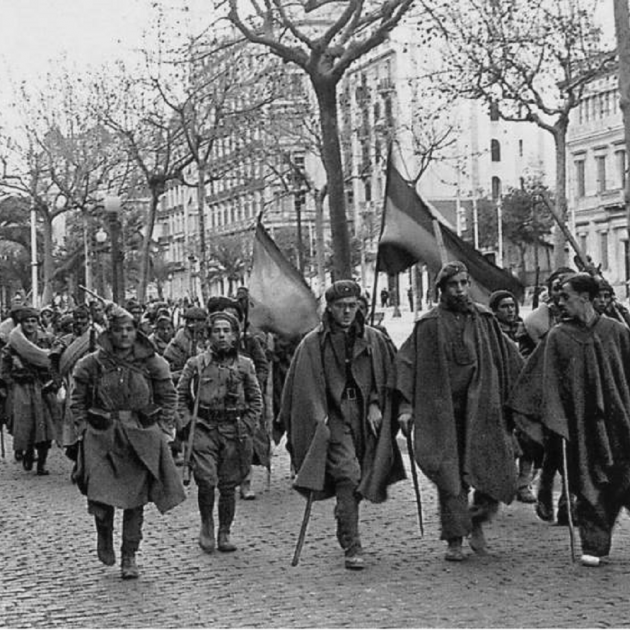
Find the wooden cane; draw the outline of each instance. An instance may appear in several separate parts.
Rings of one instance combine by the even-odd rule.
[[[571,554],[572,563],[576,561],[575,547],[575,537],[572,510],[572,503],[569,488],[568,470],[567,451],[567,441],[565,438],[561,438],[562,446],[563,481],[564,490],[567,501],[567,511]]]
[[[313,492],[309,490],[303,518],[293,558],[291,564],[294,567],[298,565],[301,553],[304,543],[308,524],[309,523],[313,500]]]
[[[201,384],[202,382],[200,371],[198,374],[199,382],[196,389],[196,394],[193,406],[193,413],[189,429],[190,431],[186,445],[183,466],[183,479],[182,479],[184,486],[189,486],[191,479],[191,462],[194,439],[199,409]]]
[[[411,433],[406,435],[407,447],[409,457],[416,500],[418,515],[419,528],[421,537],[424,535],[423,522],[423,516],[422,505],[419,482],[416,466],[415,455],[412,440]]]

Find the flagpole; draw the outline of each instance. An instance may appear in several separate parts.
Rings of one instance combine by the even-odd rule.
[[[393,140],[390,139],[388,150],[386,178],[386,184],[383,198],[383,202],[381,222],[381,228],[379,234],[379,242],[380,242],[385,226],[386,211],[389,185],[389,171],[391,162],[393,147]],[[369,321],[370,325],[374,325],[376,297],[378,282],[379,265],[380,257],[377,250],[377,254],[375,266],[373,288],[371,305],[369,317]]]

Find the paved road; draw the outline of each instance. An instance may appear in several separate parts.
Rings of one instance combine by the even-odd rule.
[[[622,514],[614,540],[611,565],[592,570],[570,563],[567,530],[537,521],[531,506],[520,504],[505,507],[487,530],[491,554],[484,559],[471,555],[466,563],[452,564],[443,561],[444,544],[438,540],[436,495],[431,486],[421,475],[425,514],[425,538],[419,538],[411,481],[397,483],[387,504],[362,506],[362,531],[368,568],[362,572],[346,572],[334,535],[333,503],[315,504],[300,565],[292,569],[290,563],[304,505],[303,499],[291,490],[287,455],[281,447],[274,456],[271,487],[266,489],[264,472],[257,468],[254,486],[260,495],[255,502],[238,502],[233,538],[239,549],[235,554],[203,554],[197,546],[198,514],[194,495],[168,515],[161,517],[153,507],[147,509],[145,536],[138,559],[143,576],[136,582],[122,582],[118,568],[101,566],[96,557],[94,529],[83,498],[69,480],[70,464],[57,449],[51,455],[49,478],[25,472],[9,457],[0,463],[0,627],[526,627],[617,627],[630,626],[630,518]],[[395,322],[391,329],[396,338],[405,326]],[[117,519],[116,541],[121,525]]]

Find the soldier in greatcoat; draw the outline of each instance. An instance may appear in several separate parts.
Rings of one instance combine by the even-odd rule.
[[[144,505],[152,501],[162,514],[185,500],[184,490],[167,443],[173,436],[176,394],[167,362],[155,352],[154,347],[142,333],[138,332],[132,314],[113,304],[108,328],[98,339],[99,349],[79,361],[73,372],[75,384],[71,399],[71,411],[82,439],[77,461],[76,481],[81,491],[87,496],[89,513],[95,517],[98,558],[109,567],[116,562],[113,544],[113,532],[115,508],[123,509],[121,557],[121,574],[123,579],[138,578],[139,572],[135,558],[142,536]]]
[[[262,411],[262,396],[252,360],[239,353],[239,322],[232,314],[220,311],[210,315],[208,319],[209,347],[202,353],[188,360],[182,372],[177,388],[178,408],[181,423],[185,425],[191,422],[191,414],[198,396],[198,411],[193,432],[191,467],[198,490],[198,504],[201,521],[201,527],[198,542],[203,551],[211,554],[217,547],[220,552],[233,552],[237,549],[230,539],[231,528],[235,515],[235,490],[248,473],[252,457],[252,436]],[[214,510],[216,488],[219,492],[218,505],[218,535],[215,543]]]
[[[2,355],[1,376],[8,392],[7,401],[7,412],[9,429],[13,437],[13,447],[16,453],[20,453],[23,467],[27,471],[31,471],[37,454],[37,464],[36,471],[38,475],[49,475],[46,464],[48,454],[53,440],[58,440],[60,432],[60,407],[56,397],[57,388],[52,373],[50,359],[50,349],[53,340],[52,336],[41,331],[39,321],[39,310],[25,305],[12,313],[18,323],[9,333],[7,343]]]
[[[326,290],[325,297],[327,306],[320,326],[306,335],[295,351],[285,382],[280,412],[275,422],[275,435],[286,429],[288,446],[294,468],[298,473],[295,488],[303,492],[312,492],[316,500],[336,496],[337,539],[345,554],[344,563],[348,570],[361,570],[365,565],[359,530],[359,507],[362,497],[377,503],[386,500],[386,486],[405,477],[399,450],[393,437],[398,428],[391,425],[390,402],[386,386],[393,355],[390,345],[381,333],[365,324],[359,309],[360,286],[352,280],[339,280]],[[330,439],[319,462],[322,468],[323,488],[300,486],[300,479],[308,477],[312,472],[304,469],[318,427],[322,423],[327,423]]]
[[[495,514],[500,502],[510,503],[515,493],[515,471],[511,426],[502,408],[509,394],[511,381],[515,378],[521,365],[517,355],[508,348],[509,340],[502,334],[491,310],[471,300],[468,294],[470,282],[466,265],[456,261],[445,265],[437,276],[436,285],[440,290],[440,303],[418,320],[411,335],[401,348],[396,358],[396,392],[399,398],[398,420],[405,435],[414,427],[415,456],[423,472],[437,485],[441,523],[441,538],[448,543],[445,560],[460,561],[465,559],[462,544],[464,537],[471,535],[470,543],[475,553],[486,554],[486,544],[482,524]],[[469,488],[475,489],[471,506],[469,505]]]

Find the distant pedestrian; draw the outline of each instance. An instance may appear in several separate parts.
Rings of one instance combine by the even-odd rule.
[[[389,304],[389,300],[390,296],[389,291],[385,288],[383,288],[380,293],[381,303],[381,307],[384,308],[388,306]]]
[[[174,432],[176,395],[167,362],[155,352],[154,348],[145,336],[137,331],[137,324],[132,314],[113,304],[108,328],[99,338],[99,349],[80,360],[73,371],[75,384],[71,400],[71,410],[78,429],[83,435],[77,461],[76,481],[88,500],[88,512],[95,517],[98,558],[109,567],[116,562],[113,544],[113,532],[115,508],[123,509],[121,557],[121,575],[124,580],[139,577],[136,556],[142,536],[144,505],[152,501],[162,514],[185,500],[184,490],[168,446]]]
[[[332,284],[325,293],[326,309],[319,327],[307,334],[295,351],[284,386],[281,409],[276,425],[287,432],[287,447],[299,479],[305,475],[320,475],[324,482],[323,489],[299,488],[302,492],[313,492],[318,500],[336,496],[337,539],[345,554],[345,569],[362,570],[365,564],[359,529],[359,505],[363,498],[376,502],[385,501],[387,485],[404,478],[401,459],[394,437],[386,384],[393,356],[392,348],[381,333],[366,325],[359,309],[360,286],[352,280],[341,280]],[[315,470],[303,470],[308,464],[307,454],[320,423],[327,423],[331,438]]]

